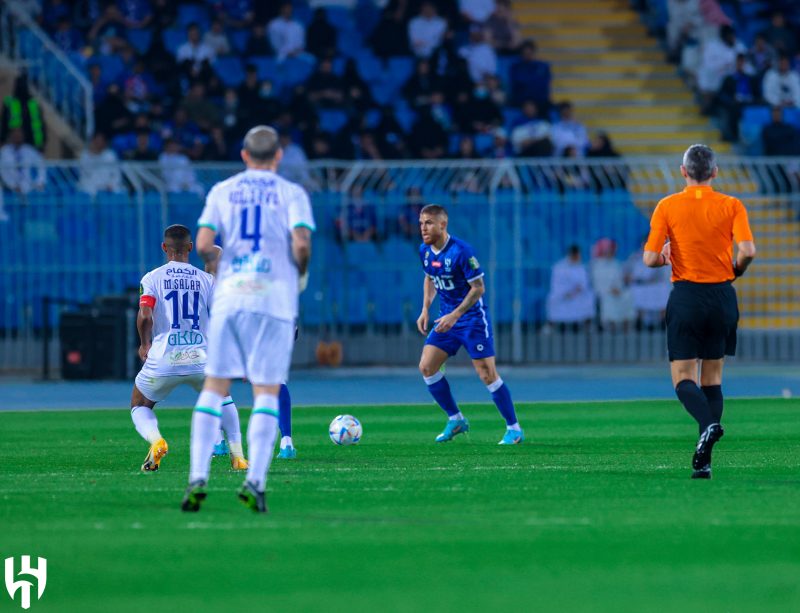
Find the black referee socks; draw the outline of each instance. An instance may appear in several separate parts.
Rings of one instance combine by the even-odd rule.
[[[720,385],[715,385],[711,386],[702,386],[702,390],[705,395],[710,407],[712,416],[712,423],[721,423],[721,420],[723,412],[723,395]]]
[[[710,424],[715,423],[712,415],[712,411],[706,396],[693,380],[681,380],[675,388],[678,398],[684,406],[687,411],[699,424],[699,430],[701,434]]]

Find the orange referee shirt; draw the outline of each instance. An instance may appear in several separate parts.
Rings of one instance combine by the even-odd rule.
[[[715,192],[710,186],[687,186],[683,191],[666,197],[659,202],[651,219],[651,228],[645,250],[659,253],[668,237],[671,249],[671,263],[673,268],[672,281],[689,281],[699,283],[720,283],[734,279],[733,266],[733,242],[752,241],[753,237],[745,207],[738,198]]]

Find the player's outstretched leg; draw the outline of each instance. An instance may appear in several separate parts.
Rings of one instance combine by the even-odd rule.
[[[297,453],[293,445],[292,434],[292,410],[291,397],[287,384],[282,384],[280,389],[279,398],[279,407],[278,426],[281,434],[279,458],[284,459],[296,459]]]
[[[221,423],[223,395],[209,389],[204,389],[200,394],[196,403],[192,418],[189,486],[184,497],[181,507],[184,511],[198,511],[206,495],[204,489],[208,479],[213,448]]]
[[[435,442],[446,442],[452,440],[455,436],[469,431],[469,423],[459,409],[453,396],[448,382],[441,368],[449,357],[446,352],[432,345],[426,345],[423,350],[419,368],[429,392],[437,403],[448,416],[448,421],[444,430],[435,438]]]
[[[146,398],[138,388],[134,385],[131,402],[131,417],[137,431],[150,445],[147,455],[141,467],[142,472],[154,472],[159,469],[161,460],[168,452],[168,445],[160,433],[156,416],[153,410],[155,403]]]
[[[242,439],[238,410],[231,396],[227,396],[223,399],[222,408],[222,427],[227,437],[230,456],[231,467],[235,472],[248,469],[248,463],[244,456],[243,450]]]
[[[498,445],[510,445],[519,444],[524,441],[524,434],[518,422],[513,401],[508,387],[500,377],[497,371],[494,357],[472,359],[475,369],[482,381],[487,387],[498,410],[505,421],[507,428],[503,438],[499,441]]]
[[[267,512],[265,496],[267,473],[272,458],[275,440],[277,436],[279,403],[277,394],[263,393],[263,387],[255,395],[254,407],[250,417],[247,434],[250,463],[246,479],[239,493],[239,499],[247,506],[256,512]]]

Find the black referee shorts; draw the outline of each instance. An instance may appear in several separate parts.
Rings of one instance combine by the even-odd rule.
[[[739,316],[736,292],[731,283],[706,284],[681,281],[675,282],[667,304],[666,315],[668,352],[670,361],[693,359],[720,359],[727,355],[735,355],[737,339],[736,335]]]

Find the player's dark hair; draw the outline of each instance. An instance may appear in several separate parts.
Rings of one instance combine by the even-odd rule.
[[[164,242],[172,249],[176,251],[181,251],[185,250],[191,242],[191,233],[188,227],[180,224],[173,224],[165,229],[164,234]]]
[[[689,177],[694,180],[700,182],[709,180],[712,176],[714,170],[717,166],[715,154],[711,148],[705,145],[699,144],[695,144],[688,148],[683,157],[683,165]]]
[[[280,147],[279,136],[276,130],[269,126],[263,125],[259,125],[250,129],[247,133],[244,139],[243,147],[253,161],[260,162],[268,162],[274,159]]]
[[[568,256],[573,256],[580,255],[581,251],[580,247],[576,244],[573,244],[568,247],[567,252]]]
[[[425,214],[436,216],[441,216],[448,217],[447,210],[443,206],[435,204],[429,204],[421,208],[420,215]]]

